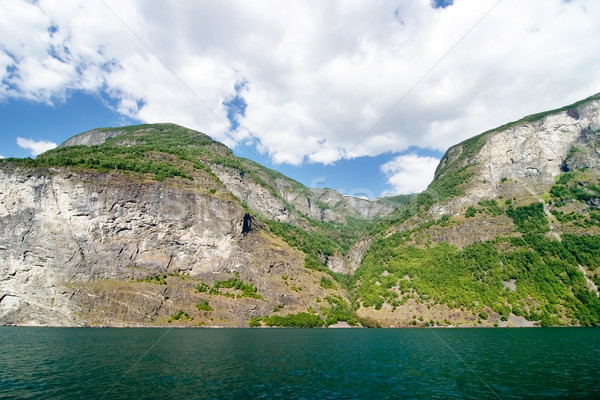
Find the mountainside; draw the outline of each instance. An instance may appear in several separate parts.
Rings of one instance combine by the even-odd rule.
[[[34,159],[0,161],[0,324],[134,326],[174,325],[235,326],[322,326],[342,321],[369,326],[496,325],[595,325],[600,323],[600,260],[600,95],[596,95],[573,105],[529,117],[485,133],[450,148],[439,164],[434,181],[424,193],[372,201],[347,197],[330,189],[312,189],[253,162],[236,157],[228,148],[201,133],[170,124],[95,129],[76,136]]]
[[[372,229],[373,243],[363,258],[360,268],[353,277],[352,290],[361,306],[357,313],[389,325],[518,325],[597,325],[600,321],[600,305],[597,286],[600,282],[600,170],[600,96],[595,96],[562,109],[531,116],[472,138],[449,149],[438,166],[434,180],[426,191],[412,198],[409,202]]]

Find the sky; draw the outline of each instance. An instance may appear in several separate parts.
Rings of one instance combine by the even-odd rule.
[[[600,0],[384,0],[376,2],[357,0],[222,1],[62,0],[3,0],[0,5],[0,157],[34,157],[76,134],[99,127],[162,122],[171,122],[204,132],[233,149],[236,154],[280,171],[310,187],[329,187],[351,195],[373,197],[425,190],[442,155],[450,146],[479,133],[530,114],[564,106],[600,91]]]

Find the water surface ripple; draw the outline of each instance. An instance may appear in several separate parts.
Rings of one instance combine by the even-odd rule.
[[[600,398],[600,369],[596,366],[600,355],[600,328],[496,329],[187,329],[117,329],[0,327],[0,398],[7,399],[126,399],[131,398],[152,399],[453,399]]]

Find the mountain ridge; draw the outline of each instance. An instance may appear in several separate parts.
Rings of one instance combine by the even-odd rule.
[[[421,326],[594,325],[600,323],[600,304],[597,287],[600,282],[600,267],[594,260],[600,250],[600,187],[598,183],[600,112],[600,94],[569,106],[530,116],[463,141],[447,150],[428,189],[420,194],[369,200],[347,197],[331,189],[312,189],[252,161],[235,157],[229,148],[200,133],[171,123],[95,129],[75,136],[33,160],[1,160],[0,218],[3,228],[0,232],[0,324],[32,325],[187,326],[315,326],[339,323],[368,326]]]

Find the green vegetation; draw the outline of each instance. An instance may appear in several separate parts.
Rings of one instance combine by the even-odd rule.
[[[552,209],[551,212],[558,221],[562,223],[571,223],[575,226],[583,228],[597,227],[600,226],[600,211],[594,208],[594,204],[598,202],[600,198],[600,185],[594,176],[586,171],[572,171],[561,174],[556,178],[556,182],[549,191],[550,204],[559,209]],[[564,211],[560,209],[571,203],[586,203],[587,211]]]
[[[558,207],[562,207],[567,203],[572,201],[587,202],[596,198],[600,198],[600,185],[593,183],[588,175],[585,172],[577,171],[564,173],[558,177],[556,182],[550,190],[550,195],[554,204]]]
[[[476,208],[472,206],[469,206],[465,213],[465,218],[470,218],[474,217],[477,213],[482,212]]]
[[[464,308],[476,311],[487,305],[500,315],[511,313],[524,316],[529,320],[558,321],[561,306],[566,308],[566,316],[577,320],[584,325],[597,325],[600,321],[600,314],[595,311],[600,304],[598,298],[582,297],[582,291],[588,293],[584,278],[577,268],[576,251],[581,251],[580,258],[597,256],[597,249],[592,246],[588,248],[568,240],[564,245],[540,235],[531,235],[523,239],[515,239],[508,250],[499,251],[495,241],[472,244],[461,250],[444,243],[426,248],[419,248],[404,244],[399,237],[389,241],[378,241],[367,254],[359,271],[356,292],[365,307],[374,306],[379,309],[384,302],[396,307],[411,299],[419,303],[430,301],[447,304],[453,308]],[[513,292],[505,290],[502,282],[516,279],[518,289]],[[387,276],[383,276],[384,269],[389,272]],[[579,297],[573,297],[573,293],[579,293]]]
[[[600,237],[594,236],[563,235],[562,243],[543,235],[550,230],[542,202],[516,207],[510,201],[506,208],[496,200],[486,200],[466,210],[469,218],[478,213],[486,213],[492,216],[509,215],[521,237],[499,237],[495,240],[475,243],[460,249],[443,242],[436,244],[415,245],[414,240],[435,224],[440,225],[451,221],[428,221],[415,228],[380,237],[373,242],[352,282],[353,293],[363,306],[379,309],[386,303],[394,308],[411,301],[433,305],[440,303],[447,304],[451,307],[470,310],[486,321],[490,316],[484,308],[489,307],[505,321],[511,312],[544,325],[559,325],[569,320],[584,325],[600,325],[600,299],[587,289],[586,282],[577,265],[585,265],[590,271],[599,268]],[[506,290],[504,283],[512,280],[516,281],[516,291]]]
[[[409,204],[416,199],[417,194],[404,194],[406,195],[387,196],[376,200],[383,204],[389,205],[395,207],[405,206],[405,205]]]
[[[336,287],[334,283],[329,279],[325,277],[322,277],[320,281],[320,285],[322,288],[329,289],[335,289]]]
[[[193,289],[198,293],[205,293],[211,295],[220,295],[228,297],[237,298],[247,297],[264,300],[262,296],[258,293],[257,288],[253,285],[245,282],[240,279],[238,274],[236,272],[235,276],[226,280],[219,280],[214,283],[212,287],[202,282],[201,282]],[[226,291],[221,289],[232,289],[236,292]]]
[[[55,149],[41,155],[34,160],[29,161],[36,167],[46,166],[81,167],[89,169],[96,169],[102,171],[117,170],[130,171],[142,174],[153,174],[155,179],[161,181],[169,177],[173,177],[177,176],[192,180],[192,176],[184,172],[182,168],[178,168],[169,162],[159,161],[152,161],[150,154],[151,150],[145,155],[139,152],[139,148],[117,146],[113,147],[91,146],[74,146],[72,147]],[[145,156],[148,156],[145,161]]]
[[[533,203],[527,206],[515,207],[509,206],[506,213],[510,218],[512,218],[518,230],[525,234],[538,234],[547,232],[550,230],[547,218],[546,217],[542,203]]]
[[[143,279],[139,279],[135,281],[138,282],[146,282],[158,284],[163,285],[167,285],[166,278],[167,278],[167,274],[163,274],[161,275],[154,275]]]
[[[421,202],[423,203],[425,210],[428,210],[435,203],[447,200],[460,195],[464,194],[464,189],[466,185],[470,181],[474,174],[470,169],[470,166],[466,166],[453,171],[448,171],[434,180],[428,187],[426,191],[418,195],[418,198],[422,198]]]
[[[195,287],[195,291],[199,293],[210,293],[211,289],[211,287],[201,282]]]
[[[303,251],[306,255],[305,260],[305,264],[307,268],[318,270],[330,273],[326,266],[328,258],[337,253],[342,254],[346,254],[349,249],[362,235],[370,225],[372,223],[365,219],[347,216],[345,224],[333,222],[325,222],[309,220],[312,225],[312,231],[310,232],[290,224],[267,219],[262,220],[269,228],[272,233],[283,238],[289,245]]]
[[[257,288],[253,285],[245,283],[236,276],[227,280],[220,281],[216,281],[213,287],[217,292],[217,294],[226,295],[232,295],[229,293],[220,291],[220,289],[234,289],[238,291],[242,291],[240,295],[233,295],[233,297],[248,297],[263,300],[263,297],[257,293]]]
[[[345,300],[339,296],[335,295],[330,295],[326,299],[329,304],[329,307],[321,307],[321,310],[325,318],[325,327],[336,323],[340,321],[346,321],[349,325],[354,326],[358,325],[358,321],[353,310]]]
[[[484,133],[468,139],[450,148],[443,157],[442,161],[435,171],[435,176],[436,180],[448,172],[457,170],[459,171],[467,165],[470,159],[474,158],[484,146],[487,140],[486,133]],[[446,162],[451,158],[456,158],[451,162]]]
[[[505,209],[499,205],[499,204],[496,199],[492,199],[490,200],[483,200],[478,203],[479,205],[483,207],[483,212],[493,217],[501,215],[505,213]]]
[[[249,327],[260,327],[262,326],[260,320],[261,322],[261,318],[259,317],[252,317],[249,322]]]
[[[600,267],[600,257],[597,256],[600,254],[600,236],[589,236],[563,235],[563,245],[569,252],[573,254],[578,264],[585,266],[590,270],[594,270]]]
[[[204,300],[203,302],[196,304],[196,308],[201,311],[214,311],[214,308],[209,304],[208,300]]]
[[[316,270],[326,271],[326,262],[327,258],[335,254],[336,250],[340,249],[339,245],[326,235],[322,233],[310,233],[300,228],[293,225],[272,220],[264,220],[272,233],[283,238],[289,245],[302,251],[306,254],[305,261],[307,267]]]
[[[483,200],[478,203],[478,206],[469,206],[465,213],[465,218],[470,218],[474,217],[477,213],[484,213],[494,217],[505,214],[505,208],[500,205],[496,199],[492,199],[490,200]],[[507,201],[508,205],[512,202]]]
[[[182,310],[178,310],[177,312],[170,317],[169,318],[167,321],[167,323],[171,323],[172,321],[185,320],[193,320],[193,318],[186,312]]]
[[[261,320],[266,326],[275,327],[311,328],[323,327],[324,323],[323,319],[317,315],[303,312],[295,314],[290,314],[283,316],[276,315],[266,316],[259,318],[252,318],[250,322],[250,326],[260,326]]]
[[[474,174],[472,167],[476,164],[472,161],[486,143],[487,137],[485,133],[466,140],[459,144],[450,148],[442,158],[442,160],[435,172],[435,178],[426,191],[418,195],[422,200],[419,201],[426,211],[436,202],[443,201],[462,195],[466,186],[470,181]]]
[[[121,128],[111,128],[99,129],[100,132],[119,131],[121,135],[107,140],[102,145],[60,147],[46,152],[34,159],[10,159],[29,167],[67,167],[99,170],[104,172],[114,170],[126,171],[142,174],[150,174],[158,181],[171,177],[180,177],[191,180],[190,171],[197,169],[207,171],[215,180],[216,178],[201,158],[206,158],[209,153],[218,150],[224,153],[229,152],[226,147],[215,142],[204,134],[171,124],[158,124],[156,125],[140,125]],[[204,147],[211,146],[210,151]]]

